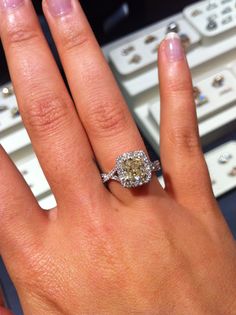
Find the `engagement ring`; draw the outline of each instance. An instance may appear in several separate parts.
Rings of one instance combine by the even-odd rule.
[[[132,152],[125,153],[116,159],[116,165],[110,172],[105,174],[101,174],[103,182],[104,184],[110,180],[114,180],[120,182],[123,187],[128,188],[132,188],[136,187],[141,186],[150,182],[152,177],[152,173],[161,170],[160,161],[151,162],[143,151],[136,151]]]

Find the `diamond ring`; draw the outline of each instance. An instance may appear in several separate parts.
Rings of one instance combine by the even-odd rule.
[[[114,168],[110,172],[105,174],[101,174],[102,179],[104,184],[110,180],[114,180],[120,182],[123,187],[128,188],[132,188],[136,187],[141,186],[150,182],[151,181],[152,173],[161,170],[160,161],[151,162],[143,151],[136,151],[132,152],[129,152],[119,156],[116,160],[116,164]]]

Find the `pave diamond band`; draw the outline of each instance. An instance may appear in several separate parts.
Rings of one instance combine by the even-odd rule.
[[[110,180],[114,180],[120,182],[123,187],[128,188],[132,188],[136,187],[141,186],[150,182],[151,181],[152,173],[161,170],[160,161],[151,162],[143,151],[135,151],[131,152],[125,153],[117,158],[115,167],[108,173],[101,174],[102,179],[104,184]]]

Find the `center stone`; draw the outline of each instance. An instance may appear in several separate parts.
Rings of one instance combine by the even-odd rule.
[[[126,180],[128,180],[132,182],[134,182],[139,179],[140,179],[143,181],[145,181],[147,177],[147,174],[145,164],[142,158],[136,157],[132,158],[130,158],[122,162],[122,167]]]

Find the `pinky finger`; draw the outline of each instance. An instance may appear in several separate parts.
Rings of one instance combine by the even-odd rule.
[[[195,101],[194,103],[192,80],[190,70],[179,37],[174,33],[169,33],[159,48],[159,60],[158,58],[159,67],[161,106],[161,156],[163,169],[168,192],[176,200],[182,204],[194,209],[200,207],[199,203],[202,201],[205,205],[205,201],[213,200],[213,195],[209,175],[201,147],[199,136]]]

